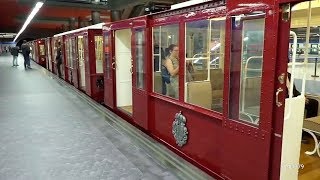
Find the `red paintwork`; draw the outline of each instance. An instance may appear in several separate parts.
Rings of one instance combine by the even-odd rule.
[[[47,57],[46,59],[45,44],[45,39],[41,39],[33,41],[33,48],[32,46],[34,53],[34,57],[33,57],[35,62],[42,66],[46,68],[46,63]],[[40,46],[43,45],[44,47],[44,53],[42,56],[40,53]]]
[[[132,99],[133,113],[132,118],[124,114],[122,116],[126,117],[128,120],[132,121],[139,126],[148,131],[148,112],[140,107],[147,107],[148,101],[147,86],[143,89],[139,89],[136,85],[136,77],[137,79],[135,52],[135,31],[138,29],[143,29],[146,36],[146,32],[149,36],[150,34],[146,28],[148,23],[147,16],[142,17],[134,18],[113,23],[109,27],[109,25],[105,26],[104,30],[104,34],[109,33],[113,34],[110,40],[109,49],[111,53],[111,57],[115,56],[114,42],[114,31],[122,29],[131,29],[132,33],[131,44],[131,54],[133,66],[132,83]],[[115,97],[117,97],[116,93],[116,75],[115,71],[111,69],[112,79],[107,78],[105,71],[105,88],[106,90],[105,95],[105,99],[106,105],[115,110],[117,110],[120,114],[121,112],[116,108]],[[145,55],[149,54],[146,52],[151,51],[150,46],[151,48],[151,41],[147,38],[145,38]],[[144,72],[148,71],[147,70],[147,58],[145,58],[144,67]],[[145,77],[144,82],[145,86],[148,81]],[[110,67],[112,67],[112,63],[115,62],[113,58],[112,59]],[[106,63],[104,66],[106,67]]]
[[[96,84],[98,78],[103,78],[103,73],[96,73],[96,65],[95,44],[95,36],[102,36],[102,30],[100,29],[88,29],[74,34],[74,36],[83,36],[84,38],[84,45],[85,71],[85,75],[86,85],[85,89],[83,89],[88,95],[97,101],[101,103],[104,101],[104,88],[99,88]],[[79,61],[77,67],[78,71],[77,75],[79,76]],[[78,82],[79,84],[79,79]]]
[[[54,71],[52,71],[56,74],[58,74],[57,67],[56,54],[56,50],[57,42],[60,41],[61,43],[62,59],[61,70],[62,77],[65,81],[67,79],[66,76],[67,76],[65,72],[65,62],[66,64],[65,59],[66,59],[64,51],[64,41],[65,43],[64,38],[66,37],[62,36],[56,36],[58,37],[53,37],[52,40],[52,48],[53,54],[52,52],[53,62],[53,67]]]
[[[114,53],[112,50],[114,46],[114,44],[112,40],[113,38],[113,33],[112,33],[110,28],[110,24],[106,24],[103,28],[104,48],[104,74],[104,90],[105,88],[104,97],[104,104],[112,109],[114,109],[115,105],[114,96],[115,93],[114,88],[113,78],[114,80],[113,66],[115,67],[113,64],[114,60],[111,59],[114,57]],[[108,40],[108,44],[106,43]]]
[[[236,1],[227,1],[227,5],[214,8],[209,6],[215,3],[211,1],[186,8],[111,23],[105,25],[103,29],[104,41],[108,40],[104,47],[105,53],[104,58],[104,101],[107,106],[116,113],[141,129],[173,151],[218,179],[257,179],[261,180],[272,179],[279,179],[280,169],[284,106],[277,107],[275,103],[275,93],[278,88],[286,89],[285,84],[280,84],[277,78],[281,74],[287,72],[288,45],[289,41],[290,21],[286,22],[281,19],[281,3],[298,1],[294,0],[283,0],[277,1],[261,0],[257,4],[256,0],[240,0]],[[184,102],[184,83],[185,45],[184,37],[185,31],[185,22],[203,19],[209,19],[215,17],[226,17],[224,77],[223,108],[223,113],[213,112]],[[241,54],[234,53],[237,49],[241,51],[241,31],[238,36],[232,32],[232,16],[249,13],[257,10],[266,12],[265,21],[263,64],[260,107],[260,123],[256,126],[238,120],[239,92],[239,82],[235,81],[231,82],[230,74],[239,79],[240,73]],[[153,93],[152,38],[152,27],[173,23],[179,24],[179,56],[180,61],[179,66],[180,96],[178,100]],[[133,73],[132,77],[133,107],[133,116],[129,117],[116,108],[116,75],[113,67],[115,52],[115,40],[114,33],[117,29],[132,29],[132,41]],[[135,29],[145,29],[145,41],[146,45],[145,52],[146,57],[144,67],[147,74],[145,78],[145,89],[141,90],[136,87],[135,31]],[[188,130],[188,143],[182,147],[178,147],[172,134],[172,126],[174,115],[181,111],[187,120],[186,126]],[[82,35],[87,36],[89,41],[88,48],[85,55],[92,56],[90,42],[91,34],[83,31]],[[87,59],[86,71],[90,76],[93,65]],[[279,100],[284,103],[285,97],[285,92],[279,95]],[[229,118],[229,110],[234,112],[233,119]],[[87,78],[89,84],[95,81]],[[237,109],[229,109],[229,106]]]

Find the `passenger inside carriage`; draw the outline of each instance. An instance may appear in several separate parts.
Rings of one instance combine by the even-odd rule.
[[[318,113],[318,101],[314,99],[308,98],[306,98],[305,103],[305,118],[307,118],[316,117]],[[289,98],[289,92],[291,80],[291,73],[288,72],[287,75],[287,79],[286,83],[287,91],[286,98]],[[307,140],[308,133],[307,133],[304,131],[302,131],[302,138],[301,142],[305,144],[308,144],[309,142],[308,138]],[[294,83],[293,82],[293,97],[297,97],[298,96],[302,94],[296,89],[296,87]]]
[[[167,95],[174,98],[178,98],[179,96],[179,73],[179,59],[178,61],[179,55],[179,49],[177,45],[173,44],[171,44],[167,49],[167,55],[165,60],[163,63],[163,64],[168,71],[168,72],[170,76],[170,83],[166,84]]]
[[[318,101],[314,99],[308,98],[306,98],[305,105],[306,114],[306,118],[309,118],[314,117],[318,115]],[[291,79],[291,73],[288,72],[287,79],[287,84],[286,82],[287,89],[287,93],[286,98],[290,97],[289,96],[289,91]],[[296,88],[294,83],[293,85],[293,97],[297,97],[297,96],[301,95],[301,94]]]

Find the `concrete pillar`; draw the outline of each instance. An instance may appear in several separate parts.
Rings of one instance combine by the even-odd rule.
[[[71,17],[69,20],[69,30],[73,30],[76,29],[76,18],[75,17]]]
[[[100,12],[96,11],[92,11],[91,14],[92,21],[92,25],[97,24],[101,22],[100,17]]]
[[[121,14],[120,10],[111,10],[111,22],[117,21],[121,20]]]

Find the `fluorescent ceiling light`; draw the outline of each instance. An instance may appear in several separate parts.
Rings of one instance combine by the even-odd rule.
[[[22,27],[13,41],[14,43],[17,39],[26,28],[37,13],[40,9],[44,3],[42,2],[37,2],[35,6],[30,14]]]
[[[75,33],[86,30],[91,29],[102,29],[104,24],[106,23],[100,23],[98,24],[97,24],[81,28],[69,31],[54,35],[54,37],[57,37],[73,33]]]

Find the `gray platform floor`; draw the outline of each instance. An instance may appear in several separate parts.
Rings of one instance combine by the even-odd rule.
[[[70,91],[62,87],[63,85],[45,75],[44,70],[33,65],[33,70],[24,70],[22,55],[19,56],[19,67],[12,67],[12,57],[8,55],[0,55],[0,62],[0,180],[18,180],[22,179],[31,180],[59,180],[88,179],[92,180],[99,179],[128,179],[132,180],[141,179],[179,179],[170,168],[159,164],[144,150],[135,145],[129,137],[110,126],[104,118]]]

